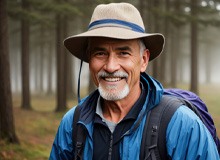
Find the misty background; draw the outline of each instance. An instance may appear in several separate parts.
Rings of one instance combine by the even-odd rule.
[[[0,0],[0,96],[0,158],[13,159],[34,159],[33,157],[48,159],[49,152],[58,126],[61,119],[68,109],[77,103],[77,94],[78,78],[80,66],[80,61],[69,53],[63,46],[63,40],[69,36],[81,33],[87,30],[93,10],[99,3],[122,2],[118,0]],[[147,34],[158,32],[163,34],[166,40],[164,50],[160,57],[150,62],[146,72],[161,82],[165,88],[172,87],[187,89],[199,95],[206,103],[215,120],[218,134],[220,130],[220,121],[219,117],[220,109],[220,103],[219,99],[220,93],[220,65],[219,61],[220,57],[220,0],[124,0],[124,2],[129,2],[138,8],[143,18]],[[90,78],[88,64],[83,62],[81,78],[81,98],[87,95],[96,89]]]
[[[191,53],[190,46],[191,45],[190,20],[185,17],[190,11],[187,1],[176,2],[175,0],[170,0],[170,11],[165,11],[165,1],[158,0],[155,6],[150,9],[154,13],[149,13],[148,7],[149,3],[152,6],[154,2],[142,2],[135,0],[137,1],[128,1],[140,8],[139,3],[144,3],[142,9],[146,15],[142,15],[146,26],[146,31],[153,32],[159,32],[164,34],[164,22],[165,18],[169,24],[168,32],[166,37],[165,50],[162,54],[166,55],[166,62],[165,79],[162,80],[167,84],[170,84],[172,71],[171,58],[171,54],[176,54],[176,79],[177,83],[190,83],[191,62],[190,64]],[[34,10],[29,9],[26,16],[29,21],[29,60],[30,92],[33,94],[52,93],[56,92],[57,79],[56,48],[56,24],[53,13],[42,11],[40,7],[36,10],[35,6],[31,6]],[[207,83],[220,84],[220,75],[218,69],[220,65],[219,61],[220,57],[220,29],[218,23],[220,15],[220,5],[218,1],[208,1],[200,0],[201,18],[205,19],[202,23],[198,22],[198,83],[201,84]],[[21,93],[22,89],[21,62],[22,64],[21,33],[21,20],[14,15],[9,20],[9,39],[12,93]],[[76,1],[67,1],[74,11],[69,11],[69,14],[65,13],[63,17],[66,21],[67,29],[65,37],[85,31],[94,8],[98,3],[98,1],[84,1],[80,2]],[[72,92],[76,94],[76,90],[80,63],[78,59],[72,56],[69,56],[70,61],[71,73],[68,73],[72,83]],[[81,78],[81,87],[85,88],[89,86],[89,72],[88,65],[84,62]],[[153,14],[157,14],[158,20],[160,24],[156,27],[153,26],[156,20]],[[10,3],[17,6],[19,9],[21,1],[17,0]],[[40,3],[50,5],[51,1],[48,0],[43,2],[39,1],[38,3],[32,5],[39,5]],[[177,2],[182,11],[175,11],[175,6]],[[153,76],[151,69],[151,62],[147,72]],[[63,5],[68,5],[63,2],[59,2]],[[30,0],[30,3],[37,3]],[[151,14],[149,19],[147,14]],[[37,18],[30,20],[28,18]],[[213,23],[209,21],[213,19]],[[62,53],[72,55],[69,53]],[[11,7],[9,2],[9,8]]]
[[[220,85],[220,73],[218,69],[220,69],[220,28],[218,27],[207,26],[201,29],[199,35],[199,47],[198,52],[199,58],[198,63],[199,61],[199,84],[214,83],[212,84]],[[42,56],[42,52],[35,42],[36,40],[34,36],[31,41],[35,44],[30,45],[34,48],[29,52],[31,53],[30,62],[31,66],[30,71],[30,86],[32,93],[42,92],[46,92],[48,89],[48,83],[51,83],[52,87],[52,91],[55,92],[56,84],[56,64],[55,49],[49,50],[49,44],[45,44],[45,47]],[[14,34],[12,30],[10,37],[10,56],[12,89],[13,93],[21,93],[21,60],[20,37],[20,32],[15,33]],[[183,83],[190,83],[190,73],[191,69],[190,62],[190,44],[189,33],[187,33],[187,25],[180,30],[182,36],[181,39],[181,45],[179,49],[178,54],[182,54],[180,58],[181,63],[178,63],[177,70],[178,82]],[[69,53],[66,53],[71,55],[71,61],[73,61],[72,70],[74,73],[70,76],[72,76],[75,88],[77,87],[78,75],[80,63],[80,60],[76,58]],[[89,84],[89,69],[87,63],[83,63],[83,69],[81,77],[81,86],[86,88]],[[170,57],[167,60],[167,67],[166,80],[169,81],[170,79]],[[49,37],[50,38],[54,37],[54,39],[49,40],[54,42],[55,36],[49,33],[45,37],[45,38]],[[48,75],[48,65],[52,65],[51,73]],[[11,22],[15,27],[19,27],[19,22]],[[169,56],[169,51],[161,53]],[[48,82],[48,76],[51,75],[51,82]],[[165,37],[167,42],[170,37]],[[54,52],[50,57],[49,52]],[[48,64],[50,60],[52,64]],[[165,41],[165,48],[167,44]],[[42,87],[41,89],[38,87]],[[68,35],[71,36],[71,34]]]

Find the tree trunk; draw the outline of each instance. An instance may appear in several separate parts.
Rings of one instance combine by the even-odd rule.
[[[52,47],[51,41],[49,44],[49,51],[47,61],[48,59],[47,68],[48,68],[47,73],[48,71],[47,78],[47,95],[51,95],[52,93],[52,72],[53,58],[54,57]]]
[[[146,11],[147,11],[146,22],[145,29],[147,33],[148,33],[152,32],[153,28],[152,30],[152,25],[151,25],[153,22],[153,17],[152,10],[153,4],[153,0],[147,0],[146,5],[147,3],[146,8],[147,8]]]
[[[40,58],[40,53],[39,55],[40,52],[40,50],[39,48],[36,49],[39,50],[39,54],[38,52],[36,55],[35,53],[33,60],[34,64],[35,76],[34,81],[35,79],[35,91],[36,93],[40,93],[40,75],[39,77],[40,73],[40,71],[41,65],[40,67],[39,63],[41,59]]]
[[[166,74],[167,76],[166,72],[167,58],[167,53],[168,55],[167,49],[169,45],[169,41],[168,36],[169,38],[169,32],[170,24],[168,18],[169,17],[165,17],[164,22],[164,34],[166,41],[164,48],[164,50],[160,57],[161,61],[160,72],[160,79],[162,83],[162,84],[166,85],[167,83]],[[165,0],[165,12],[170,12],[170,0]]]
[[[65,74],[66,70],[64,69],[65,61],[64,49],[62,45],[63,37],[62,19],[61,15],[57,15],[56,18],[57,23],[56,30],[57,40],[56,38],[57,54],[57,101],[56,112],[63,111],[65,111],[67,107],[66,106],[66,81]]]
[[[11,90],[10,75],[9,56],[8,31],[8,27],[6,6],[6,0],[1,0],[0,3],[0,54],[0,103],[0,140],[7,140],[8,142],[15,143],[19,143],[19,141],[16,135],[15,130],[13,113],[12,102],[12,95]]]
[[[145,13],[144,15],[145,7],[145,1],[141,0],[139,0],[138,4],[139,2],[139,11],[142,17],[142,19],[146,19],[144,17]]]
[[[75,86],[73,85],[74,83],[73,77],[75,77],[75,72],[73,70],[73,55],[69,54],[71,53],[66,53],[67,55],[67,66],[68,64],[67,69],[67,97],[72,99],[75,98],[76,98],[75,91]]]
[[[195,18],[197,17],[197,8],[196,8],[198,3],[197,0],[191,0],[191,13],[192,17],[194,17],[191,23],[191,83],[190,90],[195,93],[198,94],[198,61],[198,55],[197,51],[198,47],[198,26],[197,22]]]
[[[180,59],[179,60],[179,55],[181,50],[180,49],[180,37],[181,27],[181,23],[180,25],[178,21],[171,26],[173,28],[171,28],[173,32],[172,35],[172,41],[171,46],[172,44],[171,61],[171,86],[175,88],[177,87],[177,69],[178,65],[177,65]],[[178,16],[182,13],[180,13],[181,10],[180,5],[180,1],[176,1],[174,7],[174,14]]]
[[[160,75],[159,70],[160,72],[159,67],[159,59],[155,59],[154,61],[153,59],[153,77],[159,80],[160,79],[159,76]],[[154,19],[154,32],[159,32],[159,22],[158,18],[159,18],[157,14],[158,13],[154,13],[153,15]],[[154,0],[153,3],[153,8],[159,8],[159,6],[157,5],[161,4],[157,1],[159,0]]]
[[[29,76],[29,23],[28,21],[23,19],[21,23],[21,46],[22,52],[22,84],[22,102],[21,107],[24,109],[31,109],[30,98],[30,93]],[[28,0],[22,0],[22,8],[26,10],[28,10],[29,9],[29,5],[27,1]]]
[[[177,52],[176,46],[177,44],[176,37],[177,39],[176,34],[178,32],[175,26],[173,24],[172,26],[171,45],[171,58],[170,56],[171,61],[170,65],[171,77],[171,83],[170,85],[174,88],[175,88],[177,84],[176,80],[177,74],[176,75],[177,71],[177,65],[176,60],[177,62],[176,50]]]
[[[44,75],[44,61],[46,57],[45,56],[45,39],[42,39],[40,43],[40,51],[39,55],[40,63],[39,61],[40,67],[39,65],[40,69],[40,74],[38,75],[39,77],[40,89],[39,87],[40,91],[39,93],[43,93],[44,91],[43,87]],[[41,24],[40,33],[41,37],[45,37],[45,29]]]
[[[64,73],[63,71],[64,81],[64,85],[65,89],[64,90],[65,94],[64,92],[65,96],[65,101],[67,101],[67,95],[68,91],[67,93],[68,87],[67,89],[68,85],[68,76],[70,64],[70,59],[67,58],[69,58],[68,55],[69,54],[65,48],[64,47],[62,42],[62,47],[64,59],[63,69]],[[67,37],[68,27],[68,18],[67,16],[63,16],[62,21],[62,41]],[[66,108],[67,107],[63,108],[66,109]]]
[[[212,56],[209,55],[211,54],[208,54],[211,49],[210,48],[210,43],[206,44],[206,46],[205,51],[206,49],[205,54],[205,59],[206,63],[205,68],[205,76],[206,74],[205,78],[206,76],[205,82],[209,84],[210,82],[211,84],[211,75],[212,77],[211,67],[212,63],[211,65],[212,60]]]

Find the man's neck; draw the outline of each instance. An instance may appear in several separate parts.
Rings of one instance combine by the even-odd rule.
[[[126,116],[133,106],[140,96],[141,92],[141,88],[139,88],[139,90],[133,93],[131,92],[128,96],[123,99],[116,101],[111,101],[103,100],[102,105],[103,114],[104,118],[112,122],[118,123],[120,121]]]

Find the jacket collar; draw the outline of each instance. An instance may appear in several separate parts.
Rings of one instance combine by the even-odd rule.
[[[156,80],[152,77],[145,73],[141,73],[141,82],[146,90],[147,94],[146,100],[144,105],[140,113],[144,114],[145,113],[149,110],[151,109],[159,103],[161,98],[163,94],[163,88],[161,84]],[[84,98],[78,106],[80,107],[81,112],[80,116],[79,121],[88,127],[90,127],[86,125],[92,124],[90,123],[94,121],[93,120],[95,114],[97,102],[98,98],[100,95],[98,90],[93,91],[88,97]]]

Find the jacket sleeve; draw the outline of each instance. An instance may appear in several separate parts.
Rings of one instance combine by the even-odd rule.
[[[203,123],[196,114],[187,107],[186,106],[182,106],[178,108],[178,109],[174,114],[169,123],[168,126],[166,133],[167,146],[167,150],[168,154],[172,160],[190,160],[194,159],[199,160],[220,160],[216,145],[211,135],[208,130]]]
[[[53,143],[49,159],[52,160],[68,160],[73,159],[74,155],[73,151],[72,138],[72,129],[73,117],[75,109],[75,107],[74,107],[66,113],[61,121],[56,135]]]

